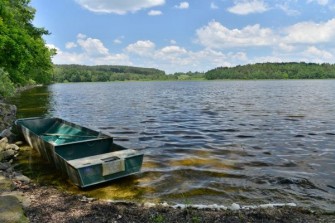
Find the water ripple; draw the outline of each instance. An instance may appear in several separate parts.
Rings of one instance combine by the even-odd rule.
[[[294,202],[306,206],[335,210],[335,148],[335,121],[334,116],[335,80],[320,81],[228,81],[194,82],[144,82],[57,84],[42,89],[38,97],[46,98],[35,100],[26,97],[36,97],[36,93],[21,95],[20,102],[13,102],[18,105],[19,116],[30,116],[34,114],[58,116],[86,126],[90,126],[109,133],[114,136],[116,142],[124,146],[141,150],[145,155],[142,173],[126,180],[122,187],[122,191],[127,191],[140,199],[161,200],[172,202],[189,200],[195,204],[206,203],[229,204],[233,202],[249,204],[272,202]],[[104,189],[100,189],[106,198],[115,197],[116,184],[112,184]],[[92,189],[93,194],[99,194],[99,189]],[[115,194],[107,193],[108,187]]]

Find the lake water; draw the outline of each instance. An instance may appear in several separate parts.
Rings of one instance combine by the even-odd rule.
[[[300,80],[298,81],[221,81],[187,82],[126,82],[57,84],[30,90],[13,99],[19,110],[19,117],[40,116],[56,116],[109,133],[114,137],[116,143],[142,151],[145,155],[142,172],[134,176],[81,192],[88,195],[108,199],[131,199],[157,202],[230,205],[235,202],[242,205],[284,202],[293,202],[300,206],[321,208],[335,211],[335,80]],[[65,181],[63,187],[71,191],[81,191]]]

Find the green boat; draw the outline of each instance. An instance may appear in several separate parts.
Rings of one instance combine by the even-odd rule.
[[[123,147],[114,143],[112,137],[102,133],[64,120],[59,118],[46,118],[39,117],[35,118],[18,119],[15,123],[19,128],[28,144],[39,152],[41,156],[69,177],[74,184],[82,188],[106,182],[134,174],[140,171],[143,160],[143,154],[136,150]]]

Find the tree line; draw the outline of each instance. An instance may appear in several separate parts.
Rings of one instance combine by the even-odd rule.
[[[256,79],[326,79],[335,78],[335,65],[325,63],[321,64],[300,62],[290,62],[288,63],[259,63],[255,64],[241,65],[234,67],[220,67],[204,72],[179,72],[167,75],[164,71],[152,68],[145,68],[125,66],[114,66],[110,65],[98,66],[70,65],[56,65],[53,80],[56,82],[80,82],[113,81],[126,81],[133,80],[137,81],[141,80],[145,81],[152,80],[204,80],[227,79],[239,79],[243,80]]]
[[[1,0],[0,3],[0,97],[8,96],[14,92],[15,87],[38,83],[45,84],[50,83],[53,70],[53,66],[51,58],[55,53],[55,49],[49,49],[46,45],[42,37],[43,35],[47,35],[50,33],[45,29],[36,27],[32,24],[35,14],[35,9],[29,5],[30,0]]]
[[[326,63],[321,64],[300,62],[301,63],[293,62],[287,63],[264,63],[250,64],[241,66],[231,67],[220,67],[210,70],[205,73],[205,77],[207,80],[224,79],[326,79],[335,78],[335,65]]]
[[[179,72],[172,75],[168,75],[163,71],[158,69],[152,68],[147,68],[127,66],[107,65],[98,65],[94,66],[78,65],[75,64],[71,65],[55,65],[53,76],[53,81],[57,83],[74,82],[96,82],[119,81],[140,81],[163,80],[190,80],[203,78],[204,73],[194,72],[186,72],[188,73]]]

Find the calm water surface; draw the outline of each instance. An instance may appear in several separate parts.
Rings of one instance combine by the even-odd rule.
[[[56,116],[109,133],[115,138],[115,142],[124,146],[142,151],[145,155],[142,172],[134,176],[81,192],[92,196],[109,199],[134,199],[159,202],[166,201],[171,203],[216,204],[230,205],[234,202],[241,204],[260,204],[272,202],[294,202],[301,206],[314,207],[335,211],[335,80],[313,80],[311,81],[227,81],[205,82],[146,82],[55,84],[48,87],[34,89],[24,93],[13,100],[18,106],[20,117],[39,116]],[[71,191],[81,191],[64,181],[61,186]],[[43,175],[52,175],[48,172]]]

